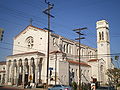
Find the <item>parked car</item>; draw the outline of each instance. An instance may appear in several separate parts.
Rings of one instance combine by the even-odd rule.
[[[48,90],[73,90],[72,87],[64,85],[54,85],[52,88],[48,88]]]
[[[116,90],[114,89],[116,88],[107,86],[105,87],[99,87],[95,90]]]

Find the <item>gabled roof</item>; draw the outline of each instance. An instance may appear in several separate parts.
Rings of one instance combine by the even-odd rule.
[[[99,60],[97,59],[92,59],[87,62],[95,62]]]
[[[25,31],[28,27],[32,27],[36,29],[41,30],[47,32],[47,30],[36,27],[32,25],[28,25],[26,28],[13,38],[15,39],[23,33],[25,32]]]
[[[75,64],[79,64],[83,66],[92,67],[86,63],[82,62],[79,63],[79,62],[71,60],[65,60],[68,61],[70,63]]]

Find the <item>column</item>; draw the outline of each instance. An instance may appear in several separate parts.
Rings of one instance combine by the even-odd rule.
[[[12,75],[11,73],[11,82],[13,86],[14,83],[14,66],[12,61],[12,66],[11,71]]]
[[[38,73],[38,65],[35,65],[35,83],[38,83],[38,76],[39,78]]]
[[[17,65],[17,77],[16,84],[18,87],[19,76],[19,72],[20,68],[19,70],[19,65]]]
[[[24,88],[25,75],[25,67],[23,62],[23,69],[22,78],[22,82]]]
[[[17,80],[16,82],[17,78],[17,65],[14,69],[14,84],[17,84]]]
[[[28,78],[28,82],[30,82],[30,78],[31,72],[31,66],[29,62],[29,73]]]
[[[5,83],[7,84],[9,80],[9,73],[10,75],[9,71],[10,67],[9,69],[8,61],[7,60],[6,70],[6,74]]]

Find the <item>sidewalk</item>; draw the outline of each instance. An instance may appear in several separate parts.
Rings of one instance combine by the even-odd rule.
[[[19,90],[17,89],[22,90],[49,90],[45,88],[26,88],[14,86],[2,86],[6,88],[11,88],[15,89]]]

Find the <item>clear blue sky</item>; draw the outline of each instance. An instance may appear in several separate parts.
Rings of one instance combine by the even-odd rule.
[[[59,34],[63,36],[72,39],[74,39],[78,36],[71,30],[78,28],[84,27],[88,27],[88,30],[84,31],[86,39],[81,41],[83,44],[96,48],[96,21],[98,20],[105,19],[109,22],[110,26],[110,30],[111,48],[111,53],[120,53],[120,41],[119,43],[120,35],[119,27],[120,19],[120,1],[118,0],[47,0],[50,2],[54,4],[54,8],[51,11],[52,15],[56,16],[55,17],[54,19],[51,19],[51,29],[55,31],[55,33]],[[17,35],[20,32],[28,25],[30,24],[29,21],[31,17],[33,20],[33,25],[39,27],[39,28],[43,28],[47,27],[47,16],[41,12],[47,8],[47,6],[44,1],[45,0],[0,0],[0,28],[3,28],[5,31],[4,35],[3,42],[0,43],[0,61],[6,60],[5,59],[5,57],[12,54],[12,49],[13,37]]]

